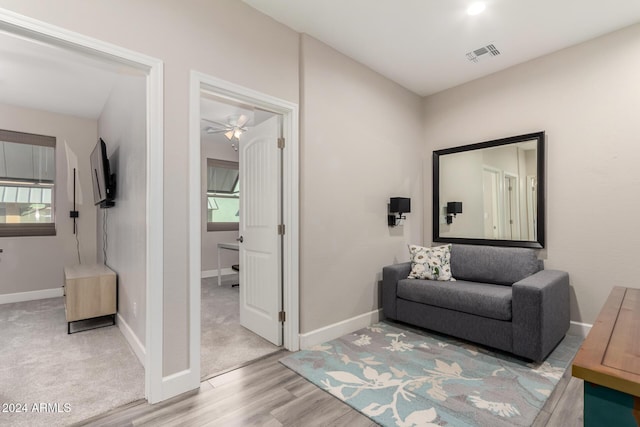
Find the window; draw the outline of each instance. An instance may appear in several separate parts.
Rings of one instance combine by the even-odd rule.
[[[207,231],[216,231],[239,230],[239,170],[237,162],[224,161],[215,159],[207,159]]]
[[[55,179],[55,149],[56,139],[52,137],[5,130],[0,130],[0,237],[55,235],[54,209]]]

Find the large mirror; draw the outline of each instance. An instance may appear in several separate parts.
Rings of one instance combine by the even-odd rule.
[[[545,137],[544,131],[435,151],[433,155],[433,242],[442,242],[538,248],[543,248],[545,239],[544,151]]]

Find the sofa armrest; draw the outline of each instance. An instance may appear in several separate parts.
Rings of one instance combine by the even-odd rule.
[[[397,319],[396,305],[397,293],[397,284],[399,280],[407,278],[411,270],[411,263],[407,262],[383,267],[382,299],[383,312],[386,318],[389,318],[393,320]]]
[[[570,323],[569,282],[569,275],[565,272],[554,270],[542,270],[512,285],[513,353],[537,361],[543,360],[555,347],[568,331]]]

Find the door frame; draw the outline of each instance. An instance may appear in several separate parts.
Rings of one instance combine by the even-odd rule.
[[[497,221],[493,225],[497,227],[497,231],[494,231],[494,235],[491,239],[501,238],[503,235],[503,217],[502,213],[503,203],[503,192],[504,178],[501,170],[488,165],[482,165],[483,181],[484,186],[484,172],[489,173],[493,175],[495,187],[495,194],[493,194],[493,211],[494,217]]]
[[[155,403],[170,397],[173,382],[171,378],[163,378],[163,308],[164,274],[163,229],[164,225],[163,208],[164,143],[163,122],[163,62],[158,59],[22,15],[0,7],[0,30],[86,55],[98,56],[109,61],[126,64],[145,71],[147,75],[146,82],[147,88],[146,109],[146,153],[147,168],[146,177],[146,262],[145,266],[146,276],[145,362],[145,396],[150,403]]]
[[[245,103],[282,115],[283,120],[282,132],[286,142],[282,157],[283,178],[282,183],[282,216],[286,229],[283,239],[282,262],[283,297],[283,309],[286,313],[286,320],[283,326],[283,347],[291,351],[297,351],[299,347],[299,173],[299,157],[298,124],[299,108],[297,104],[256,91],[200,72],[192,70],[190,78],[189,151],[189,308],[190,317],[189,340],[190,369],[194,388],[200,384],[201,282],[201,173],[200,100],[202,89],[220,97]]]
[[[519,175],[504,171],[503,176],[504,206],[505,212],[510,212],[506,215],[511,217],[511,206],[509,202],[515,203],[515,209],[514,218],[512,218],[513,224],[507,224],[507,218],[504,219],[504,226],[510,229],[512,233],[509,240],[521,240],[522,232],[520,226],[521,223],[520,218],[520,198]],[[507,179],[515,181],[515,185],[512,186],[513,190],[509,196],[509,190],[507,187]],[[517,236],[513,237],[513,229],[517,230]]]

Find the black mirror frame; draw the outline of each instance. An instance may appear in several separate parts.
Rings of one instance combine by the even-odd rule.
[[[433,189],[432,230],[433,242],[468,244],[493,246],[520,247],[542,249],[545,245],[545,214],[546,210],[545,197],[545,131],[505,138],[445,149],[433,151]],[[439,228],[440,207],[439,194],[439,157],[443,155],[488,148],[521,142],[537,140],[537,210],[536,215],[537,223],[536,232],[537,240],[526,241],[520,240],[482,239],[470,238],[440,237]]]

